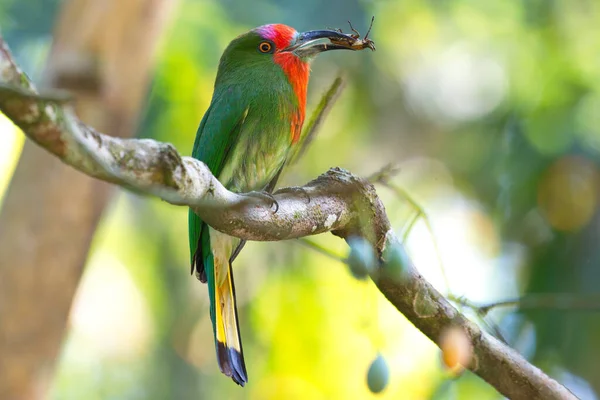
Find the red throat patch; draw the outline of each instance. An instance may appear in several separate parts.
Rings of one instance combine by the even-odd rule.
[[[275,53],[273,56],[275,62],[281,67],[288,78],[297,97],[298,103],[298,110],[292,119],[291,134],[292,145],[297,143],[300,138],[301,131],[305,116],[305,112],[307,96],[307,90],[310,71],[310,67],[309,63],[303,61],[291,52],[282,52],[282,50],[288,47],[294,39],[297,34],[296,30],[288,26],[281,24],[271,24],[259,28],[258,30],[262,36],[274,42],[276,47]]]
[[[292,135],[292,143],[295,144],[300,138],[301,131],[305,116],[305,112],[307,97],[307,91],[310,69],[310,65],[291,53],[275,53],[274,58],[275,62],[280,65],[288,78],[297,97],[298,101],[298,110],[292,119],[291,133]]]

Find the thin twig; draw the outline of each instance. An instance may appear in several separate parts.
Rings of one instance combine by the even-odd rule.
[[[502,334],[498,325],[493,321],[488,321],[485,315],[481,313],[480,308],[473,303],[469,300],[461,296],[457,296],[450,294],[446,297],[452,301],[456,304],[462,309],[463,307],[472,310],[479,321],[496,337],[504,343],[508,345],[507,341]]]
[[[0,82],[0,87],[4,93],[11,93],[19,96],[22,98],[26,98],[42,102],[57,104],[62,105],[75,101],[73,94],[65,90],[55,89],[41,91],[38,93],[16,86]]]
[[[549,293],[547,294],[529,294],[519,298],[512,299],[495,302],[478,307],[478,310],[484,315],[488,314],[492,309],[502,307],[516,307],[520,310],[547,309],[553,310],[570,311],[574,310],[595,312],[600,311],[600,294],[591,294],[587,295],[560,293]]]
[[[299,244],[317,252],[333,260],[346,264],[347,260],[343,257],[335,253],[331,250],[323,246],[308,238],[304,237],[299,239],[294,242]]]
[[[407,191],[394,184],[389,181],[379,181],[383,186],[393,191],[398,197],[408,201],[412,208],[417,211],[417,218],[420,217],[423,219],[426,228],[431,236],[439,267],[448,293],[451,293],[451,289],[449,279],[446,273],[438,244],[429,218],[424,209],[419,205],[417,201],[413,199]],[[411,226],[407,233],[410,232]]]
[[[389,163],[382,168],[372,174],[366,178],[369,182],[374,183],[379,183],[384,184],[388,182],[399,173],[401,169],[399,165],[391,163]]]

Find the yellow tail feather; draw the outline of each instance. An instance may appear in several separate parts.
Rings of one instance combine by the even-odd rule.
[[[235,290],[231,265],[227,263],[227,276],[223,280],[215,279],[216,332],[217,336],[217,357],[221,371],[226,375],[231,377],[237,383],[242,386],[248,381],[241,343],[236,305]]]

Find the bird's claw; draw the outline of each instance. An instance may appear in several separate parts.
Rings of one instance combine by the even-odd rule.
[[[264,191],[251,191],[253,192],[246,193],[245,196],[256,198],[260,200],[265,201],[270,203],[270,207],[271,209],[274,205],[275,207],[274,213],[276,213],[277,212],[279,208],[279,204],[271,193]]]
[[[292,194],[300,193],[306,197],[307,201],[307,203],[310,203],[311,199],[309,193],[302,187],[289,187],[285,188],[281,188],[273,193],[275,194],[294,193]]]

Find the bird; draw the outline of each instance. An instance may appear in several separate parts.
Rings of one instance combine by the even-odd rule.
[[[231,192],[261,194],[272,199],[271,193],[293,149],[299,145],[304,120],[311,63],[319,53],[339,49],[352,49],[347,44],[349,36],[333,30],[320,30],[300,32],[284,24],[269,24],[257,27],[235,38],[225,49],[220,59],[211,102],[199,125],[193,147],[192,157],[205,163],[215,177]],[[245,242],[220,232],[207,225],[191,208],[188,217],[191,269],[198,279],[208,286],[210,309],[218,365],[222,373],[243,387],[248,381],[240,334],[232,264]]]

